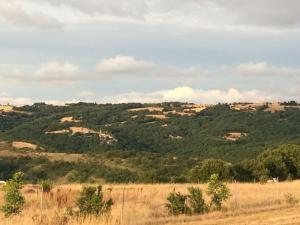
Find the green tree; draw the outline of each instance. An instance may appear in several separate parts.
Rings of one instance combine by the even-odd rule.
[[[203,197],[203,194],[201,189],[193,187],[189,187],[188,190],[189,194],[188,196],[189,204],[192,210],[192,213],[197,214],[201,214],[205,213],[208,209],[208,208]]]
[[[110,212],[113,203],[112,199],[105,201],[103,198],[102,186],[98,186],[97,188],[95,187],[84,187],[81,193],[79,198],[76,203],[76,205],[79,209],[79,215],[84,215],[82,216],[91,215],[99,215]]]
[[[230,196],[230,191],[226,184],[222,181],[220,180],[218,175],[217,174],[212,174],[208,183],[208,187],[207,194],[210,196],[211,200],[210,204],[210,208],[214,210],[221,210],[223,202],[227,200]]]
[[[22,190],[24,173],[20,172],[18,172],[14,174],[12,179],[10,179],[4,187],[5,194],[4,201],[5,199],[5,204],[4,204],[1,209],[5,214],[5,216],[10,216],[14,214],[18,214],[20,213],[25,202],[25,198],[21,194],[20,190],[21,188]]]
[[[198,165],[193,168],[189,171],[189,177],[192,182],[207,182],[210,178],[212,174],[218,174],[220,180],[231,180],[233,177],[233,173],[232,166],[231,164],[221,160],[217,159],[208,159],[203,161]]]
[[[166,205],[167,208],[170,213],[170,214],[175,215],[186,214],[190,212],[191,211],[189,207],[188,209],[186,202],[187,198],[187,196],[182,194],[179,192],[173,192],[169,194],[167,198],[168,203]]]
[[[43,192],[48,193],[53,189],[53,181],[49,180],[44,180],[40,182],[40,184],[42,188]]]

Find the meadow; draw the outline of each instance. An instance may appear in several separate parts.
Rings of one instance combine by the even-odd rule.
[[[42,193],[36,185],[25,185],[22,191],[26,199],[26,203],[21,214],[10,218],[5,218],[3,214],[0,214],[0,225],[7,225],[75,225],[138,225],[142,224],[149,225],[176,224],[201,225],[216,225],[229,224],[234,225],[249,224],[254,225],[271,224],[275,225],[288,224],[300,224],[300,205],[294,202],[295,199],[300,198],[300,181],[289,182],[260,184],[256,183],[232,183],[228,184],[231,191],[231,198],[225,203],[223,211],[217,212],[211,212],[207,214],[196,216],[170,216],[165,206],[167,194],[173,191],[187,193],[187,187],[194,186],[206,191],[206,185],[198,184],[157,184],[151,185],[147,184],[109,185],[104,185],[103,188],[105,194],[105,198],[112,198],[114,202],[110,216],[104,216],[100,218],[92,217],[80,220],[66,216],[67,208],[73,206],[81,190],[84,185],[76,184],[62,185],[56,186],[50,194]],[[3,204],[3,192],[0,192],[0,204]]]

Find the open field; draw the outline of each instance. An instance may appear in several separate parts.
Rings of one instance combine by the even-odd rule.
[[[185,216],[173,217],[168,215],[165,206],[167,194],[174,190],[182,193],[186,193],[186,187],[192,186],[188,184],[135,185],[104,185],[105,197],[112,197],[115,203],[112,209],[111,216],[107,218],[100,219],[90,218],[85,221],[66,220],[64,216],[67,208],[73,205],[83,185],[77,184],[58,186],[53,190],[53,195],[44,194],[41,207],[41,194],[33,185],[26,185],[22,190],[26,198],[26,204],[24,210],[20,216],[7,219],[0,215],[1,220],[0,225],[7,225],[19,224],[26,225],[43,224],[52,225],[77,225],[81,224],[86,225],[115,225],[119,224],[136,225],[141,224],[154,225],[171,224],[206,225],[229,224],[236,225],[249,224],[254,225],[271,224],[275,225],[284,224],[300,224],[299,205],[294,205],[290,204],[286,201],[285,194],[290,193],[296,197],[300,197],[300,181],[293,182],[271,183],[262,185],[260,184],[229,184],[232,196],[225,204],[225,209],[221,212],[214,212],[199,216]],[[203,189],[206,189],[206,185],[194,185]],[[0,191],[0,202],[3,198],[3,193]]]

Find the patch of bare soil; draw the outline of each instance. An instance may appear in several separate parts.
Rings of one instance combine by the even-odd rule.
[[[212,105],[200,104],[185,104],[187,105],[183,105],[184,109],[184,112],[192,112],[197,113],[202,111],[211,106]]]
[[[190,113],[187,112],[179,112],[174,110],[172,111],[164,112],[165,115],[171,114],[175,115],[186,116],[191,116],[195,114],[193,113],[188,112]]]
[[[170,134],[169,137],[171,139],[179,140],[183,139],[183,137],[178,135],[174,135]]]
[[[165,109],[162,107],[145,107],[143,108],[138,108],[132,109],[128,109],[129,112],[138,112],[142,111],[157,112],[161,112]]]
[[[79,122],[83,122],[81,120],[77,120],[75,119],[71,116],[72,117],[64,117],[60,119],[60,122],[63,123],[67,123],[72,122],[76,123]]]
[[[22,149],[26,148],[30,149],[35,150],[39,147],[38,146],[34,144],[26,142],[22,142],[14,141],[15,142],[11,142],[13,143],[11,144],[13,148],[18,149]]]
[[[105,143],[108,144],[112,144],[118,141],[113,136],[113,135],[106,131],[101,131],[103,130],[97,131],[93,130],[93,129],[82,127],[69,127],[69,129],[66,129],[54,131],[49,131],[45,133],[48,134],[63,134],[70,133],[73,135],[77,133],[82,134],[94,134],[98,135],[101,140]]]
[[[225,136],[224,137],[225,140],[230,141],[236,141],[240,139],[241,137],[245,137],[249,135],[247,133],[235,132],[231,132],[229,133]]]
[[[148,114],[150,115],[145,115],[145,117],[151,118],[165,120],[169,118],[165,115],[163,114]]]

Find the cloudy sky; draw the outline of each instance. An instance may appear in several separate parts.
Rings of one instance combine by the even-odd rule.
[[[0,104],[10,103],[20,105],[41,101],[54,104],[62,104],[66,102],[88,101],[97,102],[145,102],[184,101],[206,103],[245,101],[253,101],[258,102],[267,101],[300,100],[300,0],[138,0],[0,0]]]

